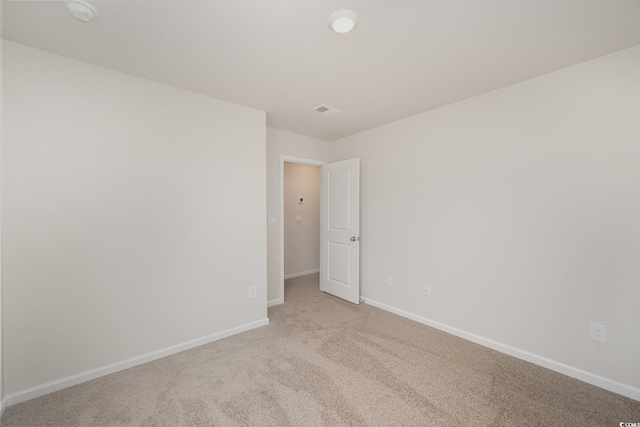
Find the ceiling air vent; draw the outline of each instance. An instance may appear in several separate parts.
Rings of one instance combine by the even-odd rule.
[[[322,104],[313,108],[312,110],[323,115],[327,117],[332,117],[337,115],[341,113],[341,111],[337,109]]]

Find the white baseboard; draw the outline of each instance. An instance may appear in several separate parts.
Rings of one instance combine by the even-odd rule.
[[[287,279],[289,279],[304,276],[312,274],[319,273],[319,269],[316,269],[312,270],[295,273],[289,274],[284,276],[285,281]]]
[[[587,372],[582,370],[502,343],[440,323],[400,309],[364,297],[364,302],[370,305],[420,323],[443,331],[467,340],[512,356],[546,368],[615,393],[640,401],[640,389]]]
[[[271,300],[267,302],[267,307],[275,306],[276,305],[282,304],[284,303],[284,299],[282,298],[276,298],[278,299]]]
[[[108,365],[30,388],[7,396],[3,401],[3,409],[5,404],[9,406],[19,403],[78,384],[133,367],[203,345],[262,326],[269,324],[269,319],[265,318],[257,321],[226,330],[207,336],[169,347]]]

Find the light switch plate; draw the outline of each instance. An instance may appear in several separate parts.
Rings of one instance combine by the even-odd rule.
[[[301,223],[302,221],[302,215],[296,215],[295,218],[295,222],[297,223]]]

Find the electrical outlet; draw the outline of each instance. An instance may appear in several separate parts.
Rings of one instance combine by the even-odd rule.
[[[249,290],[249,299],[255,299],[257,295],[257,291],[256,287],[250,287]]]
[[[386,279],[386,283],[388,287],[393,287],[393,277],[391,276],[387,276]]]
[[[424,295],[427,296],[431,296],[431,287],[429,285],[425,284],[424,287]]]
[[[590,336],[591,339],[597,341],[603,342],[607,342],[607,327],[604,325],[593,323],[591,323]]]

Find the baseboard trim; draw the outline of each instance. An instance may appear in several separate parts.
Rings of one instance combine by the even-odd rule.
[[[6,405],[6,398],[3,398],[0,402],[0,426],[1,424],[1,419],[4,413]]]
[[[3,401],[3,409],[5,404],[9,406],[19,403],[101,377],[175,354],[187,350],[256,328],[269,324],[269,319],[265,318],[260,320],[229,329],[200,338],[169,347],[108,365],[40,385],[9,395]]]
[[[276,298],[278,299],[271,300],[267,302],[267,307],[271,307],[277,305],[285,303],[283,298]]]
[[[431,327],[435,328],[459,337],[517,358],[543,367],[618,394],[640,401],[640,389],[564,364],[490,339],[429,319],[420,316],[383,303],[364,297],[364,303]]]
[[[316,269],[312,270],[295,273],[289,274],[284,276],[285,281],[287,279],[289,279],[304,276],[312,274],[319,273],[319,269]]]

